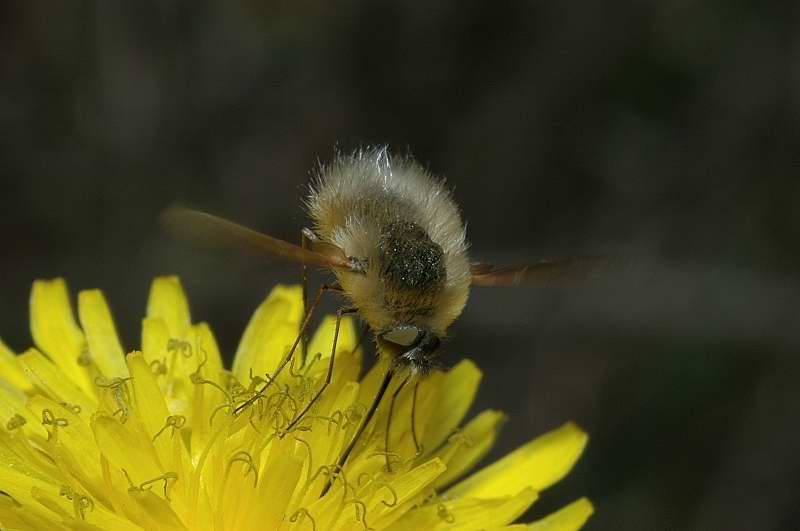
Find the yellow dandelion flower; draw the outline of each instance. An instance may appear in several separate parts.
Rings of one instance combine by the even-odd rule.
[[[589,500],[580,499],[537,523],[510,525],[537,499],[539,492],[563,477],[578,459],[588,436],[571,422],[530,442],[491,465],[460,479],[491,448],[504,416],[490,409],[458,428],[476,392],[482,374],[471,361],[462,361],[445,373],[433,374],[418,385],[415,402],[411,392],[397,393],[393,417],[381,406],[342,467],[335,466],[377,391],[385,365],[378,363],[360,382],[361,357],[352,320],[342,321],[332,382],[321,397],[292,429],[286,429],[321,385],[326,373],[334,320],[328,316],[309,342],[305,364],[297,363],[271,382],[263,396],[236,414],[235,409],[264,385],[298,334],[302,311],[300,288],[278,286],[257,309],[244,333],[231,371],[225,370],[213,335],[206,324],[191,322],[187,300],[176,277],[154,280],[142,326],[141,350],[124,355],[105,297],[97,289],[79,293],[77,324],[63,279],[34,282],[30,308],[31,330],[37,347],[16,356],[0,341],[0,528],[11,530],[380,530],[579,529],[593,511]],[[413,430],[410,424],[412,403],[415,409]]]

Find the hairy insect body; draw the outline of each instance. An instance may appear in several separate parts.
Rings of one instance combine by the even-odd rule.
[[[324,383],[282,432],[290,434],[331,382],[341,316],[356,311],[371,328],[381,354],[392,360],[374,398],[356,432],[338,458],[336,467],[342,469],[360,436],[381,403],[394,374],[407,373],[391,395],[388,419],[397,394],[412,377],[425,374],[435,367],[441,339],[465,306],[471,286],[513,286],[527,282],[551,283],[591,269],[592,261],[548,260],[524,266],[506,267],[469,263],[464,225],[457,207],[444,184],[408,157],[391,159],[386,148],[372,148],[336,158],[331,164],[319,168],[306,203],[314,228],[302,230],[303,245],[297,245],[204,212],[178,207],[168,208],[162,215],[162,224],[174,234],[204,245],[235,246],[246,252],[303,264],[304,288],[308,266],[330,270],[337,278],[341,292],[350,299],[353,307],[339,309]],[[332,287],[321,285],[306,314],[294,343],[261,388],[233,410],[236,414],[257,402],[279,375],[291,362],[323,293]],[[386,432],[387,470],[389,466],[388,428]]]
[[[431,349],[461,312],[467,300],[471,279],[464,226],[458,209],[444,185],[411,159],[389,159],[385,149],[376,149],[337,159],[332,165],[320,169],[307,202],[315,233],[321,240],[334,244],[363,267],[361,273],[339,267],[333,270],[344,291],[376,334],[402,345],[421,344]]]
[[[446,282],[447,276],[444,261],[444,254],[440,246],[432,241],[418,225],[409,221],[396,221],[385,226],[378,242],[378,275],[384,282],[384,303],[400,322],[411,322],[417,317],[431,316],[440,293]]]

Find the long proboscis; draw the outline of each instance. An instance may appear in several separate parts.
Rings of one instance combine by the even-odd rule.
[[[225,219],[200,211],[178,206],[170,206],[161,215],[161,224],[169,233],[179,238],[204,246],[235,248],[249,254],[327,268],[332,267],[348,269],[352,266],[344,255],[322,254],[254,230]]]

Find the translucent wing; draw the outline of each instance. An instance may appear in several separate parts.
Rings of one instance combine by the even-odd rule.
[[[161,216],[161,223],[167,231],[176,236],[199,244],[223,247],[235,247],[247,253],[281,259],[313,266],[353,269],[353,266],[341,249],[329,243],[319,247],[322,252],[305,248],[248,228],[216,216],[196,210],[173,206],[165,210]]]
[[[472,285],[493,287],[500,286],[514,286],[523,284],[540,285],[565,285],[589,279],[611,268],[612,260],[604,257],[582,257],[584,258],[550,259],[527,265],[505,267],[482,263],[471,264]]]

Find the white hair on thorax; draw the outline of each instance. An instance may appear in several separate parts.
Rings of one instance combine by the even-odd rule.
[[[429,324],[441,333],[459,315],[465,304],[471,279],[465,229],[459,209],[445,185],[445,181],[433,175],[410,156],[393,157],[386,146],[359,149],[349,155],[339,155],[329,165],[320,165],[312,181],[306,207],[315,225],[314,229],[318,236],[342,248],[347,255],[366,259],[370,263],[376,263],[377,242],[382,229],[386,224],[398,221],[410,221],[420,227],[432,241],[441,247],[444,257],[446,280],[437,305],[437,309]],[[340,281],[369,320],[370,311],[378,317],[369,324],[377,324],[388,319],[380,305],[380,287],[369,279],[355,280],[351,274],[337,274]]]

